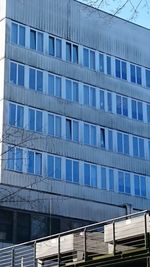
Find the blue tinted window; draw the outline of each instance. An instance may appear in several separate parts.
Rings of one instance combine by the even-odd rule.
[[[117,133],[117,150],[119,153],[123,153],[123,145],[122,134],[121,133]]]
[[[138,195],[139,197],[140,193],[140,185],[139,176],[138,175],[134,175],[134,183],[135,195]]]
[[[58,97],[61,97],[61,78],[60,77],[56,77],[56,91],[55,95]]]
[[[73,45],[73,63],[78,63],[78,46],[77,45]]]
[[[149,124],[150,122],[150,105],[148,103],[147,105],[147,120]]]
[[[35,111],[31,109],[29,109],[29,130],[33,130],[34,132],[35,128]]]
[[[9,123],[11,126],[15,126],[16,124],[16,105],[12,104],[9,104]]]
[[[42,173],[42,155],[39,153],[35,153],[35,174],[37,175],[41,175]]]
[[[117,114],[121,114],[122,113],[121,110],[121,96],[118,96],[117,94],[116,98],[116,102],[117,108],[116,106],[117,112]]]
[[[139,156],[142,158],[144,158],[144,139],[139,138]]]
[[[67,61],[71,61],[71,44],[70,43],[66,43],[66,59]]]
[[[118,178],[118,180],[119,184],[118,182],[119,188],[118,187],[119,191],[120,192],[124,192],[124,177],[123,172],[120,172],[119,170],[118,175],[119,180]]]
[[[112,95],[109,91],[107,94],[107,98],[108,110],[110,112],[112,112]]]
[[[122,98],[123,102],[123,114],[124,116],[128,116],[128,99],[125,97]]]
[[[129,136],[126,134],[124,134],[124,152],[125,154],[129,154]]]
[[[84,124],[84,144],[89,144],[89,125],[88,124]]]
[[[73,140],[76,142],[80,141],[79,140],[79,123],[75,121],[73,121]]]
[[[19,43],[21,46],[25,46],[25,27],[20,25],[19,28]]]
[[[106,189],[106,169],[102,167],[101,170],[101,187],[102,189]]]
[[[52,156],[48,156],[48,167],[47,165],[48,171],[48,177],[54,177],[54,157]]]
[[[74,102],[78,102],[79,100],[79,94],[78,83],[77,82],[73,82],[73,100]]]
[[[55,134],[57,137],[61,137],[61,118],[57,116],[56,115],[55,122]]]
[[[38,132],[42,132],[42,112],[38,111],[36,111],[36,131]]]
[[[24,120],[24,108],[21,106],[17,106],[17,127],[19,127],[23,128]]]
[[[104,55],[103,54],[99,54],[99,68],[100,72],[104,72]]]
[[[79,163],[77,161],[73,161],[73,182],[78,183],[79,183]]]
[[[104,91],[100,90],[100,109],[104,110],[105,108],[104,94]]]
[[[85,85],[84,86],[84,103],[85,105],[89,105],[89,87]]]
[[[70,160],[66,160],[66,180],[68,181],[72,181],[72,161]]]
[[[66,99],[71,101],[72,99],[72,84],[70,80],[66,80]]]
[[[141,71],[141,67],[136,67],[137,73],[137,84],[140,84],[141,86],[142,82],[142,78]]]
[[[138,120],[144,121],[143,120],[143,106],[141,102],[138,102]]]
[[[36,31],[32,30],[30,30],[30,48],[36,50]]]
[[[137,114],[136,101],[132,100],[132,117],[133,119],[137,119]]]
[[[141,183],[141,196],[145,197],[146,195],[146,180],[144,176],[142,176],[140,177]]]
[[[90,165],[88,164],[84,164],[84,183],[85,185],[89,185],[90,187]]]
[[[49,55],[50,55],[54,56],[55,52],[55,51],[54,48],[55,50],[54,45],[54,38],[51,36],[49,36]]]
[[[42,92],[43,90],[43,72],[39,71],[37,71],[37,90]]]
[[[131,194],[129,193],[131,193],[130,184],[130,174],[129,173],[125,173],[125,193]]]
[[[8,165],[7,165],[9,170],[14,170],[14,166],[15,156],[15,148],[10,146],[8,148]]]
[[[66,119],[66,139],[67,139],[71,140],[72,138],[72,129],[71,120],[67,119]]]
[[[83,50],[83,64],[85,67],[89,67],[89,50],[85,48]]]
[[[135,66],[131,64],[130,67],[130,74],[131,82],[135,83],[136,81],[135,70]]]
[[[23,86],[24,86],[24,66],[20,65],[18,65],[18,85]]]
[[[17,44],[18,42],[18,25],[14,23],[12,23],[11,28],[11,42]]]
[[[107,74],[111,75],[111,57],[109,56],[107,56]]]
[[[97,167],[93,165],[91,165],[91,186],[93,187],[97,187]]]
[[[100,129],[100,146],[103,148],[105,148],[105,129],[101,128]]]
[[[110,169],[109,170],[109,190],[114,191],[114,171]]]
[[[16,170],[20,172],[22,172],[23,160],[23,150],[18,148],[16,148]]]
[[[48,77],[48,94],[52,96],[54,96],[54,76],[49,74]]]
[[[116,73],[116,77],[121,78],[121,74],[120,65],[120,60],[116,59],[115,61]]]
[[[122,79],[128,80],[127,79],[127,69],[126,62],[122,62]]]
[[[61,179],[61,158],[57,157],[55,157],[55,178],[57,179]]]
[[[35,69],[31,69],[30,67],[29,72],[29,88],[35,90]]]
[[[17,82],[17,64],[11,62],[10,65],[10,82],[14,83],[15,85]]]
[[[133,137],[133,156],[139,157],[138,156],[138,141],[137,137]]]
[[[37,51],[42,52],[43,52],[43,33],[39,32],[37,34]]]
[[[48,114],[48,134],[52,136],[54,136],[54,116],[50,114]]]
[[[94,70],[95,70],[95,52],[94,51],[90,51],[90,68]]]
[[[91,145],[96,146],[96,127],[95,126],[91,126]]]
[[[150,88],[150,71],[148,70],[146,70],[146,87]]]
[[[34,173],[34,152],[30,151],[28,151],[28,172],[30,173]]]
[[[62,41],[60,39],[56,39],[56,57],[61,58],[62,58]],[[52,50],[54,55],[54,48]]]
[[[108,130],[108,146],[109,150],[113,151],[113,134],[111,130]]]
[[[91,87],[90,88],[90,103],[92,107],[96,107],[96,92],[95,88]]]

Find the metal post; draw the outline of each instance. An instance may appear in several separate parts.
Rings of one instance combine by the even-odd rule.
[[[115,235],[115,221],[113,221],[113,253],[115,256],[116,248]]]
[[[86,233],[86,227],[84,230],[84,259],[86,262],[87,254],[87,248],[86,235],[87,231]]]
[[[33,266],[36,267],[36,240],[33,245]]]
[[[60,253],[60,234],[58,237],[58,267],[60,267],[60,260],[61,262]]]
[[[148,238],[147,233],[147,213],[144,213],[144,232],[145,236],[144,234],[145,246],[146,250],[148,247],[148,240],[147,236]]]
[[[14,248],[12,248],[11,259],[11,267],[14,267],[14,257],[15,255]]]

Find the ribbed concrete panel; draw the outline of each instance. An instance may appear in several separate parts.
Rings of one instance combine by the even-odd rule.
[[[118,118],[118,116],[107,112],[105,112],[71,102],[62,99],[51,97],[46,95],[40,94],[31,90],[17,87],[8,84],[4,87],[6,88],[5,93],[5,99],[11,101],[25,105],[62,115],[68,117],[87,122],[97,125],[103,126],[109,128],[118,130],[146,138],[150,138],[150,125],[145,123],[140,122],[135,120],[133,124],[133,119],[123,118],[122,117]]]
[[[19,48],[21,47],[16,47],[10,44],[6,44],[6,57],[12,60],[16,61],[38,68],[70,78],[86,83],[90,84],[94,86],[110,90],[111,91],[123,94],[123,95],[131,97],[148,102],[150,103],[150,90],[146,89],[141,86],[137,86],[126,81],[114,78],[99,72],[93,71],[87,69],[82,66],[62,61],[57,59],[53,57],[41,55],[27,49]],[[6,70],[8,72],[8,64]],[[7,74],[7,81],[9,76]]]
[[[103,12],[95,10],[73,0],[31,0],[33,1],[28,0],[24,1],[20,0],[7,0],[7,17],[34,27],[73,41],[96,49],[100,51],[111,53],[111,54],[145,66],[150,67],[149,56],[149,47],[150,31],[141,27],[120,19],[111,16]]]

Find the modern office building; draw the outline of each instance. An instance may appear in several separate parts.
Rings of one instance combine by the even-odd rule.
[[[0,241],[5,244],[21,242],[83,225],[89,223],[120,216],[132,212],[150,208],[150,59],[149,52],[150,30],[92,8],[73,0],[0,0],[0,128],[1,137],[0,208]]]

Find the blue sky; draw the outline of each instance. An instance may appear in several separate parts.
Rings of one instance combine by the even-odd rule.
[[[149,5],[149,9],[146,5],[145,7],[146,0],[142,0],[142,2],[138,9],[138,13],[133,17],[135,18],[131,18],[133,14],[133,11],[131,3],[136,6],[139,1],[137,0],[131,0],[122,10],[117,16],[121,17],[135,23],[148,28],[150,29],[150,2]],[[122,3],[126,1],[124,0],[105,0],[106,4],[105,5],[101,5],[101,9],[107,12],[115,14],[116,8]],[[86,3],[87,3],[93,0],[80,0],[79,1]],[[150,0],[147,0],[148,3]],[[94,2],[95,0],[92,1]]]

